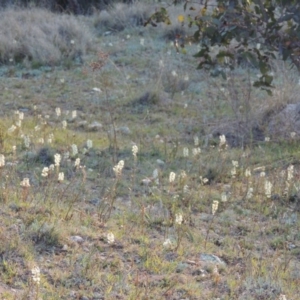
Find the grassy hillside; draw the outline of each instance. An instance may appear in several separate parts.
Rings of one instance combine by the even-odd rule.
[[[177,10],[172,11],[173,25],[156,28],[140,26],[153,9],[153,4],[138,3],[131,7],[122,4],[90,16],[58,15],[38,9],[20,11],[16,8],[1,12],[0,61],[0,94],[1,98],[0,143],[0,299],[207,299],[237,300],[252,299],[299,300],[300,261],[299,222],[300,201],[299,190],[299,137],[292,132],[284,139],[268,134],[268,117],[287,104],[297,102],[300,89],[297,75],[280,61],[274,61],[275,90],[272,97],[250,86],[257,73],[254,69],[240,68],[230,74],[228,82],[210,76],[195,69],[196,61],[191,55],[197,51],[197,44],[185,47],[185,53],[177,53],[172,40],[181,27],[176,23]]]

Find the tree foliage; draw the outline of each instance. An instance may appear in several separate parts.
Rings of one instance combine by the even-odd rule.
[[[221,75],[226,78],[226,70],[235,68],[242,61],[260,70],[261,76],[253,85],[259,87],[270,93],[273,79],[271,69],[272,59],[280,59],[290,62],[291,66],[297,68],[300,72],[300,0],[201,0],[199,10],[199,1],[184,1],[174,0],[172,4],[178,4],[183,5],[183,14],[177,17],[181,24],[195,29],[193,35],[179,39],[182,43],[178,43],[178,37],[174,40],[176,48],[184,47],[185,43],[191,40],[200,44],[200,51],[194,55],[199,62],[197,67],[208,71],[214,76]],[[161,22],[169,24],[168,8],[162,7],[149,18],[145,25],[150,24],[154,26]],[[197,8],[196,15],[191,16],[191,12],[195,12]]]

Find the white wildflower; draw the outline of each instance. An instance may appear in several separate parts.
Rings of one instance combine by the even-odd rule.
[[[16,126],[20,128],[21,128],[22,124],[22,120],[17,120],[16,122]]]
[[[236,169],[234,166],[231,170],[231,174],[232,178],[235,178],[237,173],[236,170]]]
[[[245,177],[251,177],[251,171],[248,167],[245,171]]]
[[[209,179],[205,178],[204,179],[201,175],[199,178],[200,178],[200,181],[202,185],[206,185],[204,184],[208,183]]]
[[[93,146],[93,141],[89,139],[88,139],[86,143],[88,149],[91,149]]]
[[[267,198],[271,198],[272,188],[273,185],[272,184],[270,181],[266,180],[265,183],[265,194]]]
[[[31,269],[32,278],[33,282],[37,285],[40,285],[40,270],[38,266],[36,266]]]
[[[72,150],[72,156],[76,156],[78,153],[78,148],[76,144],[72,144],[71,146]]]
[[[192,152],[193,156],[196,156],[200,154],[201,152],[201,148],[197,147],[198,148],[193,148]]]
[[[0,167],[4,167],[5,165],[5,156],[2,154],[0,154]]]
[[[290,135],[290,136],[293,140],[296,136],[296,132],[291,132]]]
[[[198,136],[194,136],[194,145],[196,148],[199,144],[199,140]]]
[[[232,160],[232,163],[233,167],[238,168],[239,164],[238,161],[236,161]]]
[[[215,200],[214,200],[212,204],[212,215],[216,215],[215,214],[218,209],[219,201]]]
[[[55,110],[57,117],[61,116],[61,110],[58,106]]]
[[[55,166],[58,167],[60,166],[61,159],[61,155],[57,153],[54,155],[54,158]]]
[[[220,135],[219,138],[220,139],[219,146],[219,150],[222,150],[227,148],[226,136],[224,135]]]
[[[143,46],[145,45],[145,40],[146,39],[142,38],[140,40],[140,45]]]
[[[77,110],[73,110],[72,113],[72,119],[75,119],[77,116]]]
[[[177,77],[178,75],[176,71],[174,69],[171,73],[173,77]]]
[[[67,127],[67,122],[65,119],[63,122],[62,120],[62,125],[63,129],[66,129]]]
[[[23,138],[24,142],[24,146],[27,148],[31,147],[30,146],[30,140],[29,136],[26,136],[26,134]]]
[[[176,175],[174,172],[170,172],[169,177],[169,182],[172,183],[175,181]]]
[[[294,166],[292,165],[290,165],[287,170],[287,180],[290,181],[293,179],[294,175]]]
[[[78,168],[80,167],[80,158],[76,158],[74,165],[77,169]]]
[[[108,232],[110,233],[107,233],[107,240],[108,244],[113,244],[115,241],[115,237],[113,233],[112,232]]]
[[[44,138],[39,138],[38,141],[38,143],[43,144],[44,144]]]
[[[49,168],[48,167],[44,167],[41,174],[42,177],[47,177],[49,174]]]
[[[187,158],[189,155],[189,149],[186,147],[184,147],[183,150],[183,157]]]
[[[23,178],[23,179],[20,184],[22,187],[27,187],[25,188],[30,187],[30,183],[29,178]]]
[[[64,181],[64,173],[63,172],[59,172],[58,177],[58,181],[60,182]]]
[[[178,213],[180,214],[175,214],[175,223],[179,225],[181,225],[183,221],[183,217],[182,214]]]
[[[221,201],[223,202],[227,202],[228,201],[227,197],[227,193],[225,192],[224,191],[221,195]]]
[[[270,141],[270,137],[265,137],[265,142],[269,142]]]
[[[248,200],[252,198],[253,196],[253,188],[251,187],[249,187],[246,195],[246,199],[248,199]]]
[[[132,148],[132,152],[134,157],[136,157],[138,152],[138,146],[137,145],[133,145]]]
[[[184,185],[183,189],[183,193],[186,194],[190,193],[189,192],[189,186],[188,185]]]
[[[154,180],[155,184],[157,184],[158,186],[159,182],[159,174],[158,169],[154,169],[153,174],[152,172],[152,177]]]
[[[113,168],[114,174],[115,172],[116,177],[119,177],[122,173],[122,172],[124,165],[124,160],[120,160],[117,165],[116,164]]]
[[[172,248],[173,244],[171,240],[169,238],[167,239],[163,242],[163,247],[168,248]]]

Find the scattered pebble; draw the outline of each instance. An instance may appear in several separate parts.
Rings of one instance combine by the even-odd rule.
[[[121,126],[123,127],[119,127],[117,130],[122,133],[126,135],[130,135],[131,133],[130,129],[126,126]]]
[[[101,130],[103,126],[102,125],[102,124],[96,121],[93,122],[87,126],[87,129],[91,131],[97,131]]]
[[[165,162],[159,159],[156,160],[158,161],[156,161],[159,166],[164,166],[165,164]]]

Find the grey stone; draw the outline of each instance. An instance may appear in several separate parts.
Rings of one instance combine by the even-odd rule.
[[[214,264],[221,265],[225,266],[227,264],[224,261],[217,256],[212,254],[201,253],[200,256],[200,261],[206,262]]]
[[[70,239],[72,241],[80,244],[84,242],[84,239],[82,237],[78,236],[71,236]]]
[[[101,130],[103,126],[102,125],[102,124],[96,121],[93,122],[87,126],[87,129],[91,131],[97,131]]]
[[[130,135],[131,133],[130,129],[126,126],[121,126],[123,127],[120,127],[116,130],[120,132],[121,132],[121,133],[126,135]]]

